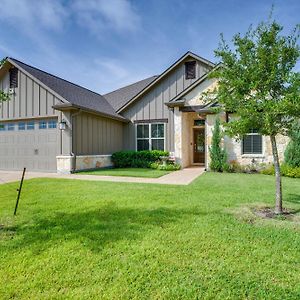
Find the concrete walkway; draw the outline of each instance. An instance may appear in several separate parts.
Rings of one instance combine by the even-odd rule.
[[[204,172],[204,168],[200,167],[192,167],[177,171],[172,172],[159,178],[146,178],[134,177],[112,176],[88,175],[73,174],[67,175],[60,174],[54,173],[30,172],[26,172],[25,179],[40,178],[49,178],[70,179],[83,180],[102,181],[121,182],[144,183],[164,184],[179,185],[187,185],[189,184]],[[22,172],[14,171],[0,171],[0,184],[18,181],[21,179]]]

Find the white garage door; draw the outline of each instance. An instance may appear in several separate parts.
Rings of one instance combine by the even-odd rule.
[[[25,166],[28,170],[37,171],[56,171],[56,156],[58,152],[58,138],[57,119],[45,119],[43,120],[36,120],[0,123],[0,170],[22,170]]]

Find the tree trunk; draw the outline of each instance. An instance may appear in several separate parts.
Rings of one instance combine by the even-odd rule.
[[[273,136],[270,136],[271,141],[272,149],[274,164],[275,171],[276,191],[276,195],[275,210],[275,214],[282,214],[282,189],[281,176],[280,165],[279,160],[277,147],[275,135],[271,135]]]

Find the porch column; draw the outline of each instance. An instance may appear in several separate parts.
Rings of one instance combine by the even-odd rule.
[[[176,163],[182,165],[182,121],[182,113],[179,109],[179,107],[174,107],[174,141],[175,145],[174,149],[175,151],[175,155]]]
[[[70,111],[65,111],[60,114],[59,122],[63,121],[66,122],[66,129],[62,130],[59,130],[60,140],[60,155],[56,156],[57,164],[57,172],[59,173],[66,174],[70,174],[72,170],[73,166],[74,157],[71,152],[72,150],[72,145],[71,147],[72,139],[72,132],[71,115]]]

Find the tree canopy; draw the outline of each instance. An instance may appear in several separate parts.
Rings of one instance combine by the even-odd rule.
[[[297,25],[291,34],[287,36],[281,35],[283,27],[276,22],[270,20],[265,23],[263,22],[255,29],[250,28],[244,36],[237,34],[232,38],[234,49],[232,50],[222,37],[219,47],[215,52],[216,56],[221,58],[222,66],[213,71],[211,76],[218,78],[218,86],[216,91],[213,92],[217,94],[217,100],[227,112],[236,112],[240,117],[227,124],[227,132],[235,136],[242,136],[248,132],[252,128],[256,128],[261,134],[266,135],[287,134],[292,125],[294,120],[300,117],[300,73],[293,70],[300,55],[299,45],[297,43],[299,36],[299,25]]]
[[[298,24],[289,35],[283,35],[283,27],[271,18],[266,22],[262,22],[254,30],[251,26],[245,35],[235,34],[232,40],[232,48],[228,45],[222,35],[219,46],[215,53],[217,57],[221,59],[222,64],[213,70],[210,77],[217,78],[219,84],[212,92],[220,105],[226,112],[236,113],[237,117],[224,124],[227,134],[240,138],[255,129],[261,134],[270,137],[276,178],[276,192],[275,213],[282,213],[282,194],[280,164],[276,140],[278,134],[287,135],[295,122],[300,116],[300,73],[294,70],[300,55],[300,49],[298,43],[300,28]]]

